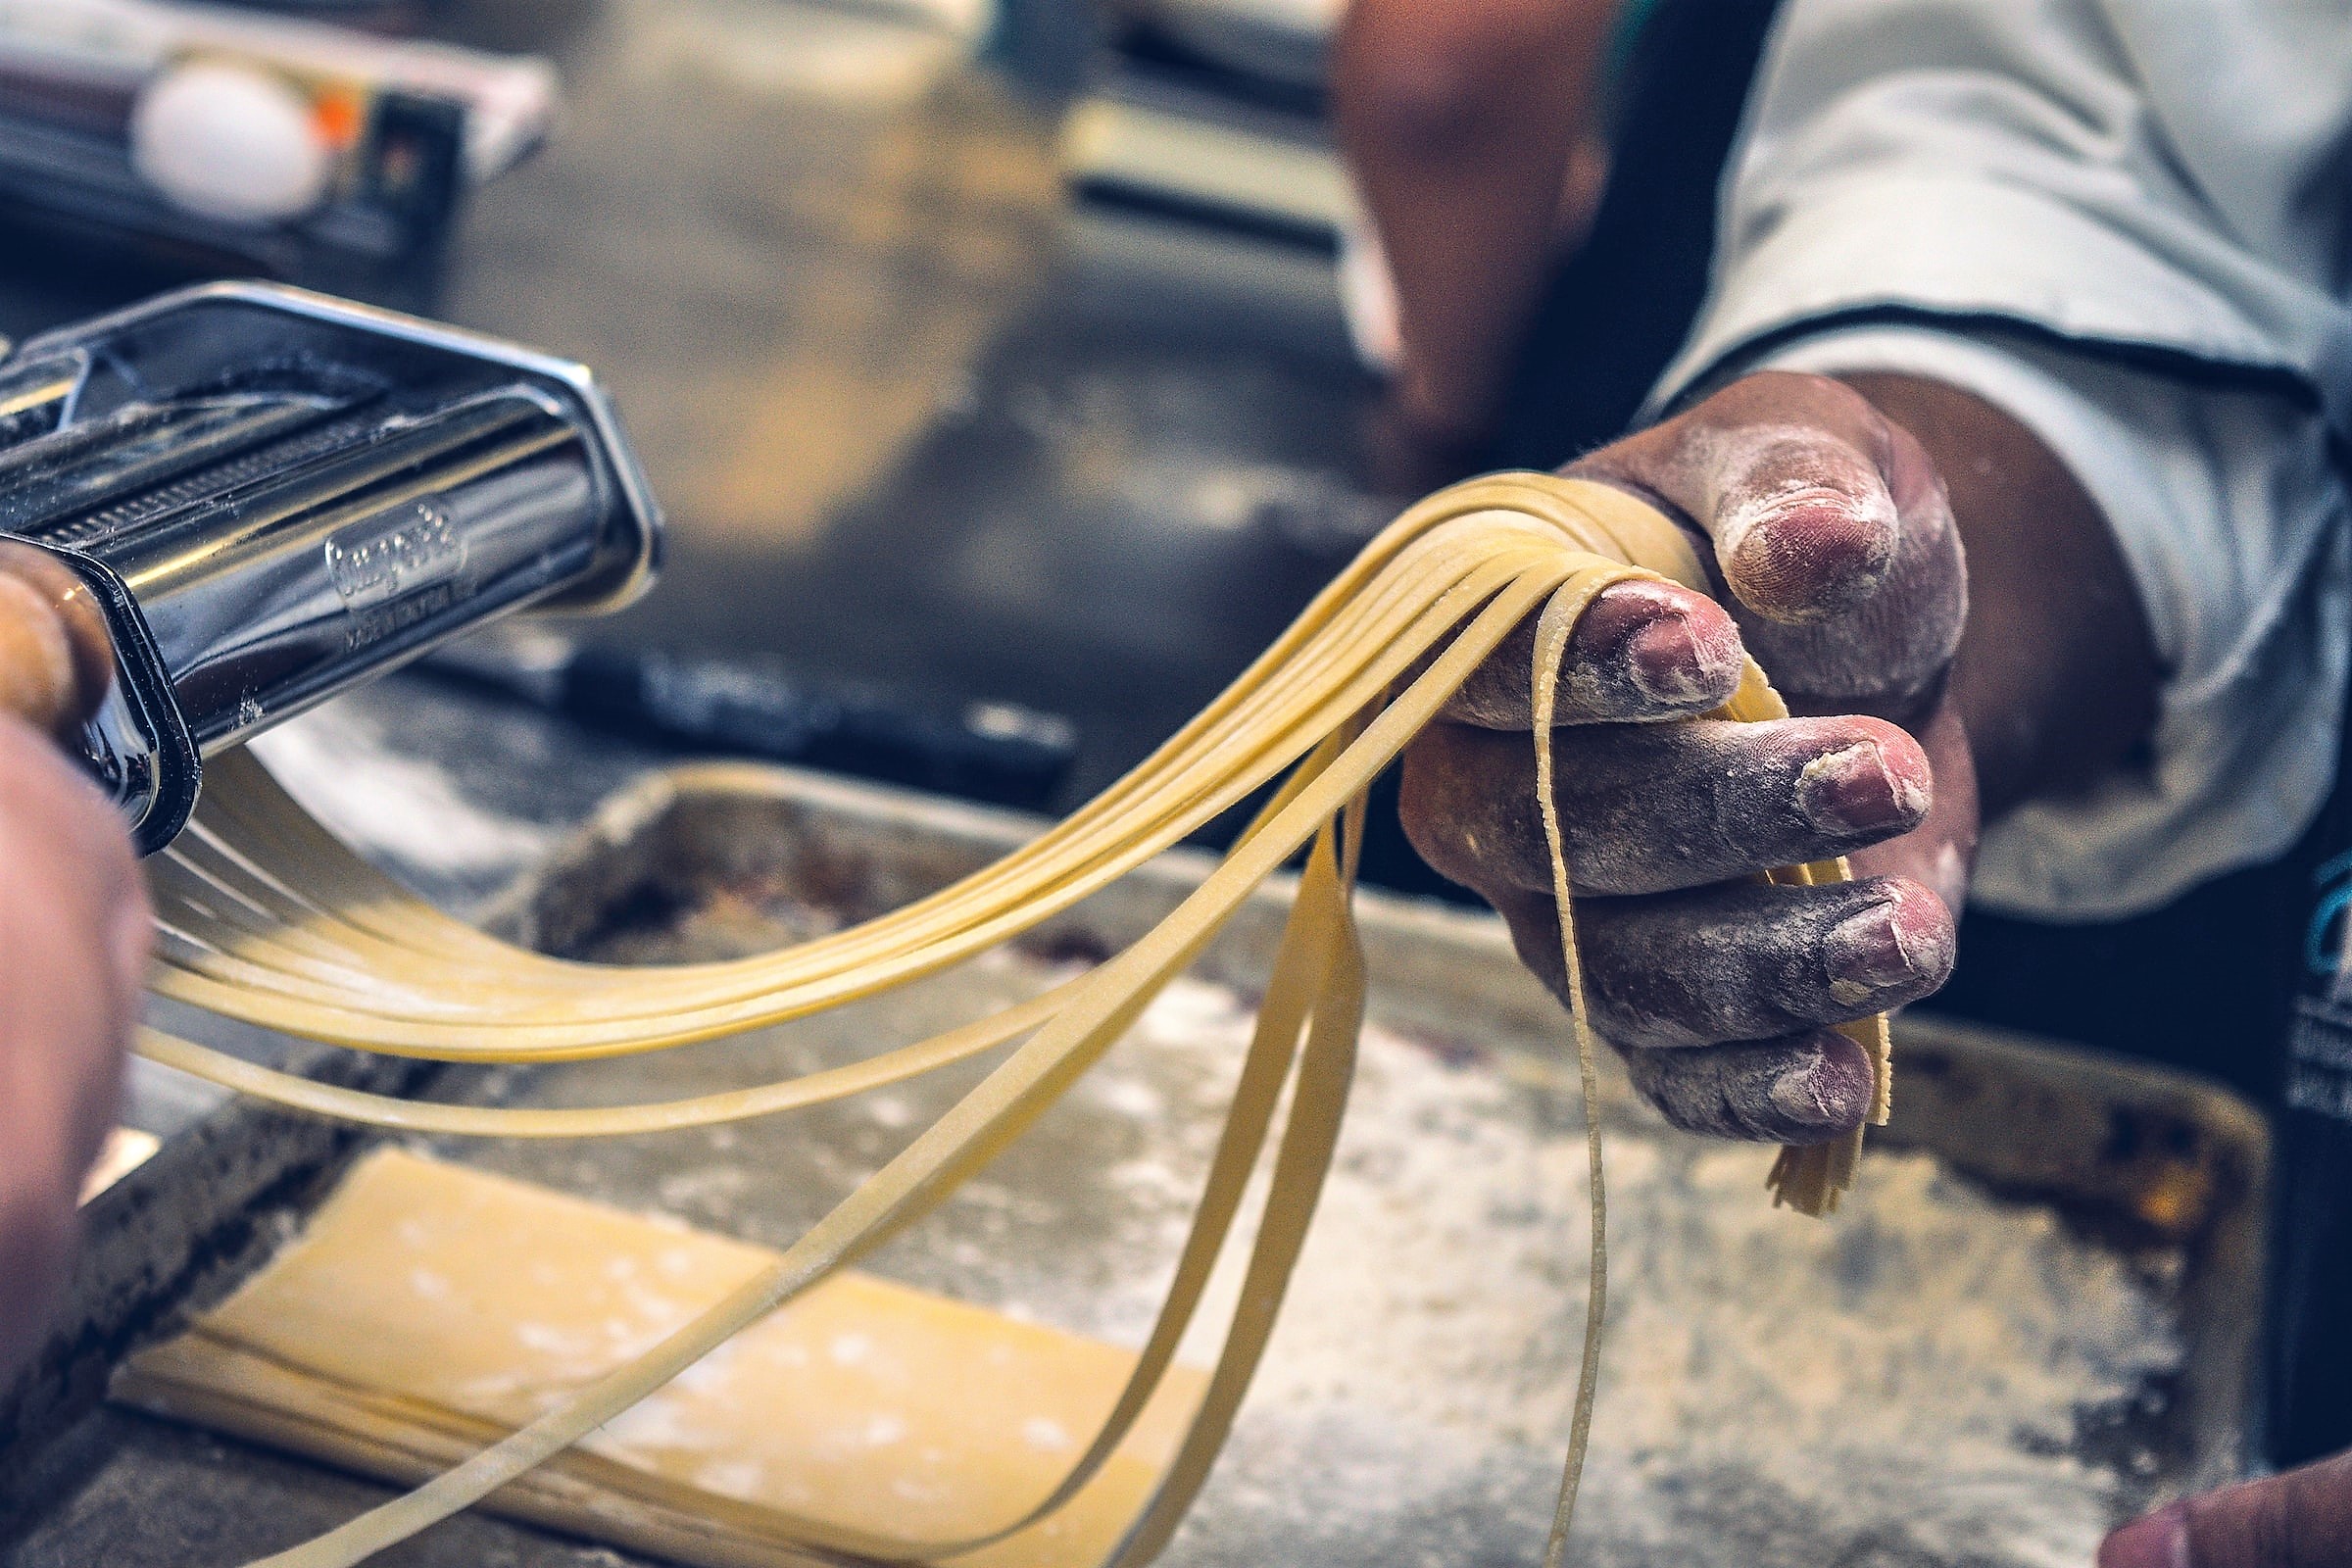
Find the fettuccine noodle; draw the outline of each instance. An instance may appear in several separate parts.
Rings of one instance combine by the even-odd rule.
[[[731,1036],[871,996],[964,961],[1071,906],[1271,784],[1273,795],[1217,868],[1155,929],[1091,971],[1016,1007],[850,1064],[772,1084],[666,1103],[554,1109],[437,1104],[321,1085],[149,1030],[144,1054],[284,1106],[391,1129],[484,1136],[591,1137],[708,1125],[834,1101],[1010,1047],[987,1077],[753,1280],[654,1349],[416,1491],[255,1568],[333,1568],[356,1563],[480,1499],[608,1422],[749,1325],[928,1212],[1017,1136],[1109,1048],[1264,879],[1306,850],[1306,863],[1200,1201],[1167,1296],[1123,1395],[1063,1483],[983,1539],[873,1545],[877,1555],[931,1561],[1003,1539],[1062,1507],[1117,1448],[1173,1360],[1271,1138],[1273,1176],[1219,1361],[1168,1473],[1105,1568],[1145,1564],[1164,1546],[1212,1466],[1266,1342],[1332,1157],[1349,1080],[1367,982],[1349,906],[1367,787],[1517,624],[1540,615],[1532,687],[1539,782],[1587,1107],[1593,1257],[1570,1452],[1545,1563],[1563,1554],[1590,1427],[1606,1287],[1604,1197],[1594,1060],[1548,744],[1561,654],[1592,596],[1619,580],[1664,577],[1704,588],[1699,563],[1679,528],[1626,494],[1590,482],[1515,473],[1463,483],[1414,507],[1382,534],[1230,688],[1135,770],[1033,843],[952,887],[854,928],[751,959],[655,968],[601,967],[516,950],[433,909],[332,839],[246,757],[217,759],[196,822],[152,868],[162,946],[154,991],[174,1001],[315,1042],[452,1062],[574,1062]],[[1860,1133],[1828,1147],[1784,1150],[1769,1178],[1778,1201],[1824,1213],[1853,1176]],[[1761,720],[1787,712],[1752,663],[1723,718]],[[1877,1065],[1876,1121],[1885,1120],[1888,1080],[1885,1023],[1845,1025]],[[1843,878],[1841,861],[1771,872],[1797,884]],[[1273,1130],[1284,1086],[1293,1085],[1289,1116]]]

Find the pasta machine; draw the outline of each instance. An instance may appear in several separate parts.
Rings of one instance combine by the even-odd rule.
[[[197,286],[25,342],[0,364],[0,571],[46,594],[72,628],[80,698],[60,707],[59,735],[124,808],[143,851],[161,848],[186,823],[208,758],[499,614],[528,607],[591,612],[623,606],[649,586],[660,557],[662,521],[614,411],[584,367],[509,343],[283,286],[231,283]]]

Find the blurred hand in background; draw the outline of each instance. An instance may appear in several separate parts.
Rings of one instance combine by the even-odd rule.
[[[1609,169],[1603,104],[1606,66],[1623,0],[1352,0],[1341,24],[1330,84],[1341,142],[1370,215],[1378,248],[1358,264],[1381,272],[1392,293],[1396,338],[1390,393],[1374,423],[1373,454],[1386,487],[1415,495],[1474,470],[1544,281],[1560,256],[1582,241]]]

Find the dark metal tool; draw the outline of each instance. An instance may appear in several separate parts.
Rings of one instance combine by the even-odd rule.
[[[584,367],[501,341],[280,286],[221,283],[190,289],[27,342],[0,365],[0,544],[35,569],[0,567],[0,576],[59,602],[75,649],[101,644],[106,664],[50,717],[129,815],[143,850],[164,846],[182,827],[198,794],[204,759],[494,616],[528,606],[599,611],[631,602],[652,581],[661,520],[613,411]]]
[[[1077,757],[1076,731],[1066,718],[1007,703],[935,704],[880,687],[811,677],[777,659],[588,645],[544,626],[519,624],[438,649],[422,667],[430,673],[492,686],[596,729],[669,746],[787,761],[993,804],[1043,811],[1055,806]]]

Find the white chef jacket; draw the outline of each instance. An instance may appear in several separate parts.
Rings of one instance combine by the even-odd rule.
[[[1888,370],[1934,377],[1982,396],[2035,431],[2102,505],[2141,594],[2166,673],[2152,747],[2080,798],[2029,804],[1987,832],[1974,896],[1993,908],[2052,918],[2105,918],[2154,907],[2201,880],[2273,856],[2293,842],[2323,803],[2335,763],[2352,619],[2341,437],[2352,422],[2352,7],[2343,0],[1789,0],[1775,30],[1726,179],[1714,286],[1690,339],[1652,396],[1652,415],[1746,369]]]

